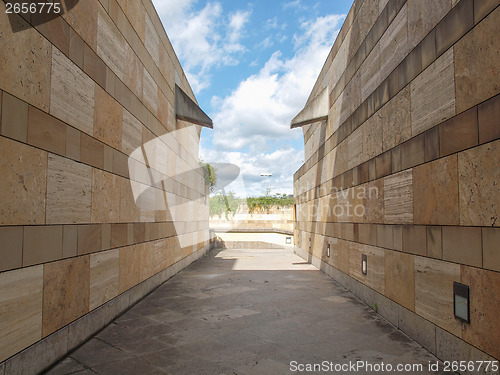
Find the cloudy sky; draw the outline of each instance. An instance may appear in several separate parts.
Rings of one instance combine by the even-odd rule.
[[[349,10],[353,0],[256,0],[249,2],[229,0],[153,0],[165,28],[201,107],[214,121],[214,130],[202,129],[200,159],[212,163],[234,163],[242,170],[238,183],[228,187],[225,191],[235,191],[239,196],[262,195],[269,186],[272,194],[293,193],[293,174],[304,161],[302,129],[289,130],[289,125],[292,118],[302,109]],[[268,179],[261,177],[261,173],[273,173]]]

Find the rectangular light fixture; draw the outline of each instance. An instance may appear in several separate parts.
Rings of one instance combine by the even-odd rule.
[[[286,237],[286,244],[291,244],[291,237]]]
[[[327,257],[330,257],[330,245],[328,242],[327,247]]]
[[[311,249],[311,238],[309,238],[309,249]]]
[[[361,266],[362,270],[362,274],[365,275],[367,274],[367,256],[366,254],[362,254],[362,261]]]
[[[469,292],[469,286],[455,282],[453,284],[454,306],[454,314],[455,318],[459,319],[465,322],[470,323],[470,308],[469,303],[470,305]]]

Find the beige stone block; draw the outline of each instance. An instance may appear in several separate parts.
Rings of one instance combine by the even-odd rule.
[[[383,143],[383,135],[382,130],[384,119],[377,112],[363,124],[359,127],[363,130],[363,154],[360,161],[364,162],[382,153]]]
[[[358,249],[355,253],[351,251],[351,264],[350,275],[363,283],[369,287],[383,294],[385,290],[385,250],[374,246],[355,244],[354,242],[353,246],[357,246]],[[363,254],[367,255],[367,274],[363,276],[361,268],[362,256]]]
[[[408,170],[384,178],[383,182],[384,194],[384,221],[389,224],[413,224],[413,180],[412,171]]]
[[[120,259],[119,261],[120,250],[116,249],[90,255],[90,300],[89,304],[90,310],[94,309],[115,297],[118,295]]]
[[[104,167],[104,144],[92,137],[86,134],[82,133],[80,141],[80,158],[82,162],[96,168],[103,169]]]
[[[350,169],[358,165],[362,162],[363,152],[363,128],[359,126],[347,139],[347,152],[348,150],[347,159],[347,168]]]
[[[127,17],[135,30],[140,39],[144,42],[145,38],[145,16],[146,12],[142,4],[142,2],[138,2],[134,0],[118,0],[119,3],[124,13]]]
[[[76,256],[78,253],[78,225],[63,225],[63,257],[66,258]]]
[[[350,274],[350,260],[351,242],[338,239],[338,268],[343,272],[348,275]]]
[[[3,177],[0,180],[0,190],[2,193],[2,199],[0,203],[0,225],[28,224],[45,224],[45,212],[47,160],[47,153],[0,136],[0,175]]]
[[[411,138],[411,133],[410,100],[410,88],[407,86],[393,98],[373,116],[379,116],[382,125],[383,143],[383,151],[389,150]]]
[[[498,319],[498,312],[500,308],[500,299],[495,297],[500,295],[500,273],[466,266],[461,266],[461,280],[462,284],[468,285],[470,289],[470,325],[463,325],[463,339],[497,359],[500,358],[500,337],[497,332],[500,332],[500,319]]]
[[[0,321],[0,357],[1,362],[25,348],[41,339],[42,329],[42,301],[43,279],[43,266],[37,266],[6,272],[0,274],[0,310],[2,314]]]
[[[426,226],[408,225],[402,226],[402,250],[408,253],[423,255],[427,254],[426,253]]]
[[[126,60],[124,80],[125,83],[136,96],[140,99],[142,99],[143,91],[143,81],[144,69],[143,65],[139,59],[134,51],[127,45],[126,52]]]
[[[136,205],[131,186],[131,181],[127,179],[123,178],[119,178],[120,188],[120,222],[124,223],[129,222],[134,222],[138,220],[140,216],[140,211],[137,205]]]
[[[156,65],[159,66],[159,55],[160,43],[159,36],[151,20],[147,14],[145,16],[145,46],[147,50],[151,56]]]
[[[399,65],[409,52],[408,43],[408,5],[405,4],[385,32],[379,41],[380,47],[380,79],[379,84]]]
[[[500,167],[500,139],[468,150],[458,154],[459,187],[460,221],[460,225],[500,226],[500,220],[498,220],[498,213],[500,209]]]
[[[50,81],[51,45],[36,29],[31,27],[19,16],[12,15],[13,28],[23,28],[22,32],[12,33],[10,20],[6,12],[5,5],[3,2],[0,6],[0,46],[0,65],[2,69],[0,76],[0,88],[25,101],[48,112],[50,97]]]
[[[107,77],[106,77],[108,69],[102,59],[88,46],[84,44],[84,61],[83,68],[86,74],[95,81],[98,86],[106,87],[107,81]]]
[[[439,145],[440,155],[444,156],[464,150],[477,145],[478,143],[478,114],[477,107],[474,107],[458,115],[439,125]]]
[[[340,112],[340,116],[339,120],[341,124],[358,108],[361,103],[361,88],[360,73],[354,75],[343,91],[341,107]]]
[[[99,56],[105,63],[116,75],[122,82],[124,78],[126,56],[126,42],[114,23],[105,11],[99,6],[98,17],[97,40],[97,53]]]
[[[93,170],[92,189],[92,223],[114,223],[120,221],[120,181],[121,177],[107,172],[96,169]]]
[[[352,27],[352,35],[351,35],[349,52],[347,61],[349,61],[361,44],[365,38],[369,31],[375,23],[379,15],[379,0],[367,0],[362,3],[358,14],[354,20]]]
[[[387,250],[385,254],[385,295],[389,298],[400,304],[410,310],[414,312],[415,302],[415,266],[414,261],[415,257],[413,255]]]
[[[365,206],[365,214],[364,221],[370,223],[378,223],[383,222],[384,218],[384,183],[383,179],[379,179],[370,182],[364,185],[363,186],[365,190],[365,198],[364,202]]]
[[[4,92],[0,99],[2,102],[3,111],[0,111],[1,119],[1,135],[23,142],[27,142],[28,120],[28,104]]]
[[[457,263],[465,264],[480,267],[482,266],[481,230],[481,228],[475,227],[459,227],[443,226],[442,229],[443,253],[443,259]]]
[[[65,153],[66,157],[70,158],[74,160],[79,161],[80,159],[81,145],[81,132],[74,128],[67,125],[66,130],[66,151]]]
[[[53,154],[49,154],[48,159],[47,186],[47,211],[46,216],[47,224],[90,223],[92,167]]]
[[[0,248],[0,259],[2,259],[0,266],[0,271],[3,271],[22,267],[23,245],[23,227],[11,226],[7,227],[0,227],[0,242],[2,245]]]
[[[475,0],[474,3],[474,20],[475,24],[479,23],[479,21],[483,19],[489,12],[499,5],[498,0]],[[460,0],[454,0],[455,3],[459,1]]]
[[[60,259],[63,257],[63,230],[62,226],[56,225],[50,226],[26,226],[24,230],[23,243],[23,266],[27,266],[44,263]]]
[[[491,270],[500,271],[500,228],[482,228],[482,236],[483,258],[483,267]]]
[[[102,250],[102,231],[103,225],[99,224],[92,225],[78,225],[78,255],[96,252]]]
[[[439,259],[442,259],[443,255],[442,248],[442,228],[439,226],[428,226],[426,236],[427,248],[426,252],[427,256]]]
[[[106,144],[114,148],[119,150],[121,149],[122,133],[123,111],[123,107],[100,87],[101,86],[95,85],[95,101],[94,124],[94,136]]]
[[[143,99],[144,103],[149,110],[155,115],[157,114],[158,106],[158,87],[156,83],[153,78],[147,70],[148,69],[144,69],[143,93]]]
[[[419,134],[455,115],[455,81],[454,77],[453,52],[451,48],[440,57],[411,82],[410,86],[411,94],[411,110],[412,136]]]
[[[46,264],[43,267],[43,318],[42,337],[46,337],[53,332],[75,320],[89,311],[89,255]]]
[[[128,155],[141,146],[142,142],[142,124],[129,112],[125,110],[123,113],[123,121],[122,144],[122,151]]]
[[[376,44],[361,66],[359,70],[360,74],[361,90],[361,101],[364,102],[369,96],[379,85],[382,80],[380,70],[381,61],[380,52],[380,44]]]
[[[97,16],[99,4],[97,0],[78,1],[76,4],[70,11],[63,14],[63,17],[80,36],[83,40],[95,50],[96,46],[97,30]]]
[[[457,97],[456,100],[457,114],[497,94],[500,92],[500,64],[497,63],[500,59],[500,44],[490,36],[500,34],[500,8],[497,8],[453,46],[455,57],[455,76]]]
[[[451,5],[450,0],[408,0],[408,26],[409,46],[412,50],[438,23],[451,9]]]
[[[59,155],[65,155],[66,149],[66,133],[68,126],[56,118],[34,107],[29,107],[29,117],[27,139],[29,144],[38,148],[55,153]]]
[[[439,159],[435,161],[418,166],[413,169],[413,189],[414,205],[413,207],[415,224],[448,225],[459,225],[458,178],[458,164],[456,154],[448,157]]]
[[[460,265],[452,263],[417,256],[415,259],[415,312],[426,319],[443,328],[461,338],[461,324],[454,317],[453,294],[453,282],[460,282]]]
[[[53,48],[52,65],[51,94],[50,109],[50,114],[80,130],[90,135],[93,135],[94,107],[94,82],[76,65],[59,51]]]

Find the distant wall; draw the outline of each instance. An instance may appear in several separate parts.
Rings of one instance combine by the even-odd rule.
[[[210,218],[210,228],[221,229],[228,229],[232,228],[247,229],[267,228],[287,230],[292,231],[294,227],[294,206],[282,207],[273,206],[269,210],[263,209],[258,209],[251,213],[246,205],[241,205],[233,216],[233,214],[229,213],[227,219],[225,214],[217,215],[212,215]]]
[[[294,175],[294,191],[297,208],[295,231],[297,244],[296,251],[335,278],[371,306],[377,304],[378,312],[443,360],[470,360],[500,358],[500,219],[500,124],[500,15],[499,0],[356,0],[349,13],[307,103],[326,88],[329,94],[329,120],[303,126],[306,162]],[[455,319],[453,309],[453,281],[470,286],[470,325]],[[368,272],[364,276],[361,271],[362,254],[367,256]],[[328,243],[331,247],[330,257],[326,250]]]
[[[208,209],[203,175],[198,166],[199,127],[175,120],[175,83],[195,101],[194,96],[151,1],[147,0],[80,0],[70,11],[45,23],[35,16],[7,16],[4,1],[0,3],[0,260],[0,373],[36,373],[73,348],[159,284],[200,256],[208,249]]]

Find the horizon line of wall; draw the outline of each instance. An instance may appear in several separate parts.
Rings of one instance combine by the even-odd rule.
[[[370,306],[377,306],[378,312],[442,360],[488,360],[500,358],[500,222],[500,122],[500,9],[498,0],[355,0],[299,120],[307,124],[304,114],[315,113],[312,108],[322,102],[318,96],[326,91],[328,96],[328,119],[303,126],[306,161],[294,176],[294,193],[297,210],[295,236],[297,242],[296,251],[349,289]],[[470,294],[470,324],[454,317],[453,300],[453,282],[468,286]],[[362,272],[362,258],[367,259],[367,273]]]
[[[151,0],[68,0],[62,2],[66,11],[54,17],[24,14],[6,14],[5,2],[0,2],[0,169],[2,175],[0,210],[0,374],[39,373],[80,344],[160,284],[204,254],[210,248],[208,222],[208,188],[197,159],[201,127],[176,119],[176,85],[196,104],[195,98]]]

